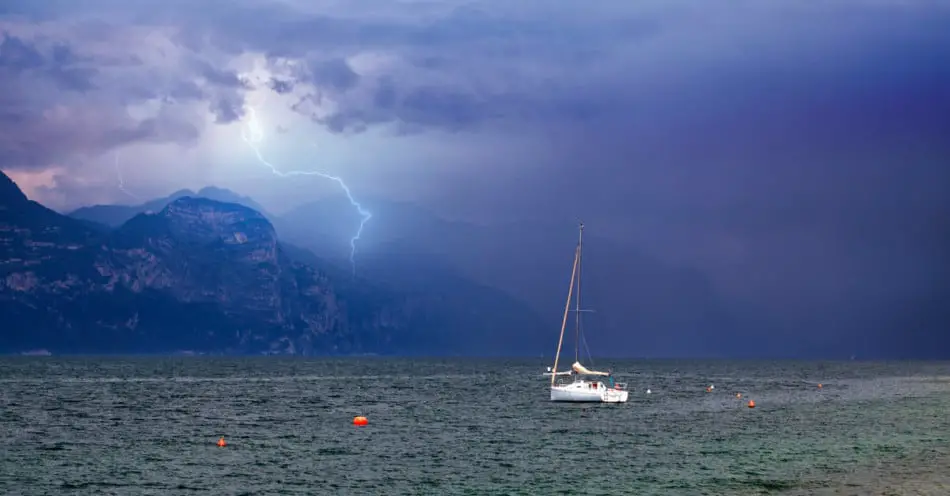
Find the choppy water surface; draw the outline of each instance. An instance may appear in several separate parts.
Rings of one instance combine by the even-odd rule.
[[[227,358],[90,358],[20,357],[0,359],[0,493],[9,494],[462,494],[950,494],[950,364],[862,363],[612,361],[608,363],[634,392],[626,405],[550,404],[541,361]],[[367,415],[369,427],[353,427],[353,415]],[[221,449],[214,444],[223,435],[230,445]],[[756,401],[756,409],[746,408],[748,398]]]

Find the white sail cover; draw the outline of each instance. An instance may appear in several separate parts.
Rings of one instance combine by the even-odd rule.
[[[578,362],[576,362],[572,365],[572,369],[579,374],[585,375],[589,375],[608,376],[609,374],[605,372],[597,371],[592,371],[588,369]]]

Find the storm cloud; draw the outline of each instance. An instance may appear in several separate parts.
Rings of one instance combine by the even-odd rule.
[[[702,1],[574,2],[480,0],[311,2],[300,0],[183,1],[11,0],[0,6],[0,163],[36,199],[64,209],[95,201],[127,201],[115,184],[113,153],[120,150],[127,185],[147,195],[210,184],[232,187],[278,211],[330,191],[331,185],[302,181],[291,184],[268,176],[239,140],[251,107],[268,132],[267,157],[289,170],[318,167],[343,176],[362,194],[413,201],[441,214],[489,222],[583,218],[602,233],[632,242],[670,261],[699,267],[728,295],[796,315],[822,315],[848,305],[867,316],[871,307],[949,288],[950,141],[950,3],[889,0],[807,2],[738,0],[725,6]]]
[[[204,123],[191,121],[166,108],[200,99],[213,122],[225,124],[241,119],[246,91],[271,89],[275,101],[334,131],[365,130],[374,125],[403,124],[405,129],[439,128],[457,131],[479,127],[512,130],[527,124],[617,136],[618,129],[660,128],[691,123],[741,128],[755,118],[770,126],[791,127],[810,117],[816,126],[834,126],[857,117],[872,120],[861,131],[904,118],[937,126],[945,113],[949,8],[933,3],[887,1],[808,4],[797,2],[741,2],[726,10],[699,2],[607,2],[594,7],[571,3],[482,1],[400,2],[365,0],[317,8],[304,1],[205,1],[199,10],[182,1],[125,3],[103,0],[79,3],[18,1],[5,3],[2,65],[8,98],[31,101],[10,109],[8,122],[41,116],[49,108],[64,108],[61,128],[84,121],[82,105],[99,107],[102,130],[89,133],[118,136],[111,140],[88,135],[62,147],[74,152],[84,145],[95,151],[135,141],[180,142],[196,139]],[[7,167],[34,166],[55,157],[53,149],[35,158],[24,151],[43,138],[27,128],[7,147]],[[163,125],[143,123],[146,118],[118,122],[129,105],[161,101]],[[265,80],[251,81],[251,59],[262,64]],[[782,122],[775,113],[785,113],[796,122]]]

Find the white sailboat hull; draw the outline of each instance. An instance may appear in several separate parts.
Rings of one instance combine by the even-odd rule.
[[[578,340],[580,336],[580,267],[583,231],[584,226],[581,222],[579,227],[578,242],[575,252],[570,284],[565,305],[554,363],[546,375],[551,376],[551,402],[607,403],[626,403],[629,394],[624,384],[614,383],[611,373],[591,370],[580,363],[577,353],[580,349],[575,349],[575,360],[570,371],[557,372],[558,360],[560,356],[571,302],[576,282],[577,292],[575,303],[575,311],[577,315],[576,329]],[[578,375],[572,382],[558,384],[555,379],[558,375]],[[592,376],[610,377],[611,388],[606,387],[603,382],[593,379],[588,379]]]
[[[551,386],[551,402],[607,403],[625,403],[628,399],[629,392],[625,390],[613,389],[604,387],[602,383],[575,382],[570,384]],[[592,387],[596,384],[598,387]]]

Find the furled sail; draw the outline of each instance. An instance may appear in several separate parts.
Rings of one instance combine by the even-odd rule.
[[[572,365],[572,369],[579,374],[586,375],[590,375],[607,376],[610,375],[606,372],[596,371],[592,371],[588,369],[578,362],[576,362]]]
[[[566,375],[570,375],[573,373],[569,370],[565,371],[553,372],[552,367],[547,367],[547,371],[542,375],[546,376],[550,376],[553,375],[557,376]]]

